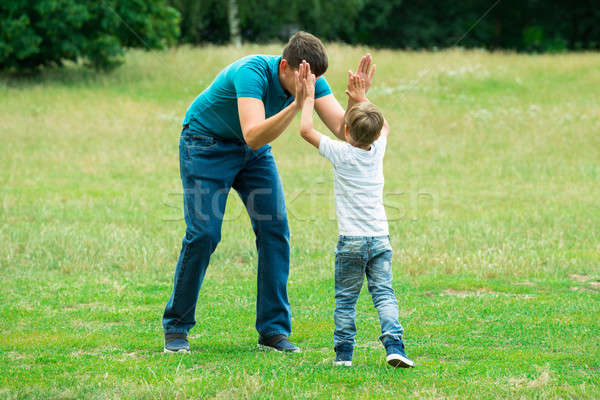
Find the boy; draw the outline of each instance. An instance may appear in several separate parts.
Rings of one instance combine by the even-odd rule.
[[[334,186],[339,232],[335,261],[335,293],[336,303],[334,317],[335,326],[334,337],[334,346],[336,354],[334,365],[351,366],[356,329],[355,318],[355,306],[366,274],[373,302],[378,312],[381,326],[381,340],[386,350],[388,363],[394,367],[414,367],[414,362],[406,356],[402,339],[403,329],[398,320],[398,308],[391,284],[392,274],[391,268],[392,254],[388,233],[388,226],[383,203],[383,160],[389,127],[379,110],[365,98],[366,81],[350,72],[347,94],[356,104],[345,115],[345,142],[333,140],[313,129],[312,113],[313,115],[315,75],[310,73],[303,81],[303,89],[306,95],[301,114],[301,134],[304,139],[319,149],[320,153],[332,163],[334,168]]]

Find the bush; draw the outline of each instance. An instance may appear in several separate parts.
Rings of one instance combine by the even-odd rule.
[[[121,61],[124,47],[136,47],[159,48],[173,43],[177,40],[179,31],[179,15],[177,11],[166,4],[166,0],[157,0],[150,2],[139,0],[104,0],[100,1],[54,0],[11,0],[0,2],[0,70],[26,71],[49,65],[62,65],[65,60],[77,61],[82,60],[87,64],[96,68],[105,69],[118,65]]]

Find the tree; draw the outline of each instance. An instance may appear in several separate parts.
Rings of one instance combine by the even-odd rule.
[[[239,25],[239,12],[238,7],[237,0],[228,0],[228,17],[230,33],[230,39],[231,43],[237,47],[241,47],[242,41]]]

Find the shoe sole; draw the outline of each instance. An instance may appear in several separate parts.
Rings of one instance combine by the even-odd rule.
[[[333,365],[336,366],[352,367],[352,361],[333,361]]]
[[[298,349],[290,351],[283,351],[270,346],[259,344],[258,345],[258,349],[262,351],[271,352],[269,351],[280,353],[300,353],[301,351],[302,350]]]
[[[190,350],[186,349],[180,349],[176,351],[167,349],[168,348],[164,348],[163,354],[164,353],[171,354],[179,354],[177,353],[185,354],[189,354],[190,352]]]
[[[388,364],[395,368],[410,368],[414,367],[415,363],[413,361],[398,354],[392,354],[388,356],[387,356],[386,360]]]

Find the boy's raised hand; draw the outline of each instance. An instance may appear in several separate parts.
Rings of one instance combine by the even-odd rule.
[[[305,78],[303,83],[304,87],[303,89],[305,94],[305,99],[308,100],[313,100],[314,102],[316,76],[309,71],[306,78]]]
[[[357,68],[356,73],[354,73],[349,69],[349,78],[356,76],[364,80],[365,84],[365,95],[369,89],[375,72],[376,66],[375,64],[372,64],[372,58],[370,53],[368,53],[362,57]]]
[[[295,94],[294,99],[298,107],[301,108],[303,104],[306,97],[306,93],[305,88],[306,88],[305,81],[310,73],[310,65],[304,60],[300,64],[297,71],[295,72],[296,86]]]
[[[348,88],[345,92],[351,100],[357,103],[367,101],[366,96],[367,84],[365,80],[358,75],[350,74],[348,84]]]

